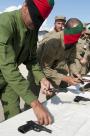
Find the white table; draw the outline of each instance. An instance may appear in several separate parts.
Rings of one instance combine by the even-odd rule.
[[[50,134],[46,132],[43,131],[41,132],[30,131],[25,134],[22,134],[17,131],[17,128],[22,125],[26,123],[26,121],[32,120],[36,120],[36,118],[32,110],[33,109],[31,109],[20,114],[0,124],[0,136],[35,136],[39,135],[40,136],[76,136],[90,136],[90,102],[83,102],[77,103],[73,102],[73,98],[74,99],[76,95],[82,95],[86,97],[90,98],[90,92],[87,92],[83,94],[78,91],[75,92],[77,93],[73,93],[69,91],[67,93],[63,93],[63,92],[58,94],[51,99],[49,101],[45,102],[45,106],[49,109],[50,113],[52,114],[54,119],[54,123],[51,125],[50,125],[46,127],[52,130],[52,134]],[[72,87],[69,88],[73,91],[73,90],[77,88],[72,86]]]

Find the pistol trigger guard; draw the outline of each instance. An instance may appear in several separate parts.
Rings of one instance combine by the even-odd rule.
[[[34,131],[40,132],[41,130],[38,128],[33,128]]]

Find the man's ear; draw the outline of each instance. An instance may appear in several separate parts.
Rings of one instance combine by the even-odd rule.
[[[22,8],[25,14],[27,12],[28,8],[26,3],[24,2],[22,6]]]

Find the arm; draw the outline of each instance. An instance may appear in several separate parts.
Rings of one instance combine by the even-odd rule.
[[[40,80],[45,77],[39,65],[37,58],[36,50],[37,48],[37,44],[34,44],[31,51],[31,55],[30,59],[27,60],[27,62],[25,62],[26,66],[29,71],[31,71],[32,74],[35,80],[35,83],[39,84]]]
[[[70,74],[74,74],[72,73],[76,74],[79,74],[81,69],[81,65],[82,66],[80,62],[81,56],[80,54],[82,53],[82,48],[77,44],[75,45],[73,45],[75,46],[71,49],[69,59],[69,68]]]
[[[42,69],[45,75],[48,79],[50,79],[55,82],[55,84],[59,85],[61,81],[64,76],[64,75],[57,72],[58,71],[52,68],[53,64],[57,57],[57,52],[59,48],[60,51],[60,44],[59,46],[60,40],[59,42],[60,38],[61,37],[57,38],[59,37],[55,38],[51,37],[51,38],[45,41],[46,40],[41,41],[41,44],[40,42],[39,47],[37,51],[38,59]]]
[[[26,65],[29,71],[28,78],[28,79],[30,82],[30,86],[32,91],[37,95],[38,95],[38,94],[41,88],[42,91],[43,89],[48,90],[50,87],[50,83],[46,78],[42,70],[41,69],[37,60],[37,56],[36,51],[37,46],[36,43],[34,43],[31,50],[31,55],[29,60],[27,60]]]
[[[5,80],[6,80],[6,81],[17,94],[22,97],[27,104],[29,104],[35,99],[37,98],[33,95],[33,94],[28,87],[29,87],[29,85],[28,81],[25,80],[19,72],[19,71],[16,64],[15,63],[15,58],[13,50],[11,49],[11,45],[8,45],[0,43],[0,68]]]
[[[29,85],[28,81],[25,80],[20,73],[17,67],[17,65],[15,61],[15,53],[13,49],[13,47],[10,41],[11,41],[11,39],[13,35],[13,30],[12,25],[11,18],[7,18],[5,15],[4,19],[2,16],[0,19],[0,69],[2,73],[4,78],[6,81],[17,94],[22,97],[27,104],[29,104],[34,100],[36,100],[36,98],[33,93],[32,93],[28,87],[29,87]],[[5,20],[3,23],[2,20]]]

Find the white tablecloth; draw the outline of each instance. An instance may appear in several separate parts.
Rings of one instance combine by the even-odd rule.
[[[78,87],[79,86],[75,87],[72,86],[68,89],[72,90],[65,93],[63,92],[59,93],[51,99],[43,104],[48,108],[48,109],[52,115],[54,121],[52,125],[46,127],[52,130],[52,133],[50,134],[46,132],[42,131],[43,132],[36,132],[32,130],[26,133],[27,134],[22,134],[17,130],[19,126],[20,126],[26,123],[26,121],[33,120],[34,120],[35,122],[36,118],[34,114],[32,109],[31,109],[20,114],[0,124],[0,136],[24,136],[22,135],[29,136],[38,136],[36,135],[43,136],[80,136],[90,136],[90,102],[84,102],[76,103],[72,100],[76,97],[74,96],[81,95],[90,98],[90,92],[82,93],[81,94],[79,90],[78,92]],[[75,91],[76,89],[77,91]],[[73,92],[75,93],[72,93]]]

